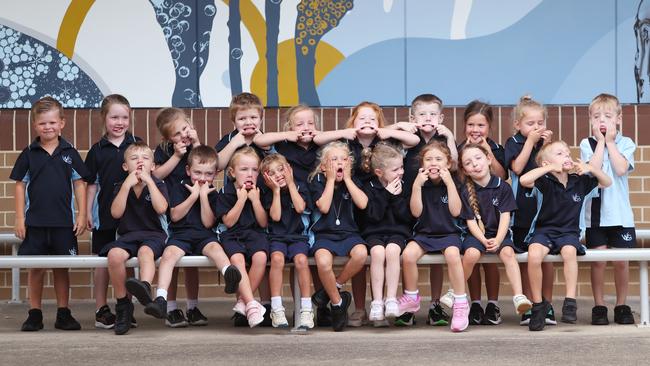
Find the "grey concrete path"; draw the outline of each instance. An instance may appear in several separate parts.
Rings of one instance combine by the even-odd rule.
[[[531,365],[542,364],[597,365],[606,364],[633,365],[650,364],[650,328],[614,325],[596,327],[589,325],[591,302],[586,300],[579,301],[579,323],[575,325],[562,324],[548,327],[542,332],[529,332],[526,327],[519,326],[509,299],[503,299],[501,303],[505,322],[498,326],[483,326],[471,327],[465,332],[453,335],[447,327],[432,327],[425,324],[425,308],[418,314],[416,326],[409,328],[348,328],[345,332],[335,333],[328,329],[316,329],[305,334],[270,328],[234,328],[229,321],[231,302],[221,301],[203,301],[199,306],[210,321],[209,326],[180,329],[167,329],[162,322],[147,316],[142,311],[142,307],[136,304],[136,317],[141,325],[124,336],[115,336],[112,331],[94,329],[93,304],[84,302],[72,303],[72,312],[82,324],[82,331],[64,332],[53,329],[55,310],[53,303],[44,307],[45,330],[33,333],[19,332],[20,325],[26,317],[27,304],[0,304],[0,365],[196,365],[235,364],[259,365],[328,364],[335,365],[362,364],[407,366],[416,364],[467,365]],[[639,304],[632,301],[633,310],[638,312]],[[559,317],[561,303],[556,302],[555,307]],[[614,318],[610,306],[610,322]]]

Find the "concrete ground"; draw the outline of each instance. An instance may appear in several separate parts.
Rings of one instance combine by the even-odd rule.
[[[82,323],[82,331],[65,332],[54,329],[55,304],[44,305],[45,330],[29,333],[19,331],[28,309],[26,304],[0,304],[0,365],[104,365],[108,364],[137,365],[185,364],[189,365],[240,364],[268,365],[317,364],[343,365],[348,364],[430,364],[442,362],[446,365],[467,364],[531,365],[564,363],[574,365],[625,364],[647,364],[650,353],[650,328],[617,325],[601,326],[589,326],[591,301],[586,299],[579,301],[579,321],[577,325],[561,324],[547,327],[543,332],[529,332],[526,327],[519,326],[510,299],[502,299],[501,304],[504,320],[500,326],[474,326],[459,334],[451,333],[447,327],[432,327],[425,324],[426,314],[424,307],[417,316],[417,324],[410,328],[373,328],[369,326],[360,328],[348,328],[345,332],[335,333],[328,329],[316,329],[303,334],[272,328],[234,328],[229,319],[232,302],[228,301],[201,301],[200,308],[210,321],[209,326],[178,329],[167,329],[162,322],[143,314],[141,306],[136,304],[136,317],[140,325],[124,336],[115,336],[112,330],[99,330],[94,328],[93,303],[77,302],[72,304],[73,315]],[[630,304],[638,320],[639,303],[637,299]],[[559,319],[561,303],[556,300],[555,307]],[[613,321],[613,311],[610,305],[610,321]]]

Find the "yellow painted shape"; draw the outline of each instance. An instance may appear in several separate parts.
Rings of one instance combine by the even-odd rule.
[[[61,24],[57,38],[57,42],[56,46],[59,51],[71,59],[73,56],[77,37],[81,26],[88,12],[95,1],[93,0],[72,0],[66,11]]]
[[[296,58],[293,38],[278,44],[278,85],[279,101],[280,105],[285,106],[294,105],[298,103],[298,92],[296,68]],[[334,47],[326,42],[320,41],[316,49],[316,63],[314,73],[316,86],[345,58],[343,54]],[[251,78],[251,91],[260,97],[265,105],[267,98],[267,65],[265,57],[261,57],[255,66]]]

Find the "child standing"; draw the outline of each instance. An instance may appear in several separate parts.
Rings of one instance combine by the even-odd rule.
[[[237,267],[241,273],[243,284],[249,281],[251,293],[239,291],[238,300],[233,310],[237,313],[247,318],[250,328],[259,325],[264,319],[266,308],[253,299],[253,294],[259,286],[265,274],[269,247],[264,231],[267,226],[268,220],[267,214],[261,202],[260,190],[257,186],[260,160],[253,147],[244,147],[234,153],[227,168],[227,173],[230,179],[217,195],[217,202],[213,208],[216,219],[222,219],[219,228],[221,243],[231,263]],[[250,270],[246,272],[246,263],[250,263]]]
[[[165,230],[166,222],[165,213],[168,207],[168,197],[166,184],[150,174],[154,170],[153,151],[143,142],[135,142],[125,150],[123,169],[129,173],[122,183],[115,186],[115,194],[111,208],[111,214],[115,220],[119,220],[118,232],[119,238],[115,241],[104,246],[99,255],[107,257],[109,274],[117,301],[116,308],[115,334],[120,335],[127,333],[131,326],[134,306],[127,296],[127,291],[138,299],[143,306],[147,306],[151,301],[151,283],[155,274],[155,261],[162,253],[167,237]],[[134,256],[138,257],[140,272],[140,280],[133,278],[126,279],[125,261]]]
[[[293,262],[297,271],[301,296],[301,313],[296,328],[309,329],[314,328],[314,317],[310,295],[311,277],[307,256],[309,251],[307,232],[309,222],[302,213],[309,211],[308,204],[310,197],[306,183],[294,181],[293,170],[285,158],[279,154],[268,155],[262,162],[260,168],[263,173],[266,184],[269,189],[264,192],[263,199],[264,207],[269,210],[270,222],[269,220],[268,234],[271,257],[271,266],[269,274],[271,297],[271,318],[273,327],[288,327],[288,323],[282,303],[282,283],[285,258]]]
[[[530,331],[543,330],[548,309],[548,302],[542,298],[542,271],[541,264],[546,254],[561,254],[564,264],[564,276],[566,283],[566,295],[562,309],[562,321],[568,323],[576,323],[577,304],[575,299],[578,271],[576,255],[585,255],[584,248],[579,241],[580,231],[579,224],[581,212],[588,195],[598,186],[607,188],[611,183],[611,179],[601,170],[579,161],[576,165],[571,158],[568,145],[562,141],[555,141],[542,146],[536,158],[538,167],[521,176],[520,182],[524,187],[536,189],[541,204],[531,226],[528,253],[528,271],[534,304],[532,310],[529,326]],[[568,173],[575,168],[578,174]]]
[[[617,131],[617,127],[622,121],[621,105],[615,95],[601,94],[592,99],[589,109],[590,122],[593,136],[582,140],[580,145],[581,159],[596,168],[601,168],[612,179],[612,185],[598,191],[598,195],[587,200],[585,213],[586,233],[586,246],[591,249],[605,249],[609,247],[622,248],[632,248],[636,246],[636,234],[634,226],[634,219],[629,198],[628,175],[634,168],[634,153],[636,146],[634,142]],[[619,324],[634,324],[634,319],[630,307],[625,304],[628,287],[629,265],[627,261],[614,261],[616,293],[616,305],[614,309],[614,321]],[[592,325],[605,325],[609,323],[603,296],[603,281],[606,262],[594,262],[591,266],[591,281],[595,305],[592,311]]]
[[[446,145],[438,141],[433,141],[422,148],[420,155],[421,167],[414,181],[409,205],[412,215],[418,220],[414,228],[415,236],[407,245],[402,255],[403,261],[403,283],[404,293],[399,300],[399,313],[416,313],[420,308],[420,298],[417,285],[418,281],[417,261],[426,253],[443,252],[447,264],[448,272],[454,295],[452,307],[453,315],[451,322],[451,331],[458,332],[465,330],[468,325],[469,304],[465,290],[465,278],[460,256],[461,242],[459,225],[456,218],[460,215],[462,206],[456,183],[450,172],[453,165],[451,153]]]
[[[128,100],[120,94],[113,94],[105,97],[101,105],[101,112],[105,133],[99,141],[92,146],[86,157],[85,163],[89,171],[89,177],[87,191],[87,209],[88,229],[92,231],[92,254],[99,254],[105,245],[116,240],[116,233],[118,222],[110,215],[110,208],[112,203],[114,186],[125,179],[128,174],[122,169],[124,150],[131,144],[142,139],[132,135],[129,131],[131,109]],[[115,316],[107,305],[108,272],[107,268],[94,268],[94,285],[96,302],[95,327],[107,329],[112,329],[115,322]]]
[[[177,108],[165,108],[160,110],[156,119],[156,125],[162,137],[162,141],[156,149],[154,153],[156,168],[153,174],[156,178],[164,180],[167,186],[168,192],[174,191],[177,185],[181,185],[182,181],[189,182],[186,167],[188,162],[187,158],[192,148],[200,144],[197,133],[191,122],[183,111]],[[165,324],[171,328],[185,327],[189,325],[206,325],[208,320],[198,308],[198,294],[199,280],[198,267],[185,267],[184,271],[187,296],[187,318],[177,306],[176,300],[178,268],[175,268],[168,294],[168,313]]]
[[[62,104],[52,97],[44,97],[33,104],[31,111],[32,125],[38,137],[19,154],[9,178],[15,181],[15,235],[23,241],[18,250],[18,255],[77,255],[77,237],[86,230],[86,187],[81,178],[88,178],[88,172],[77,150],[68,142],[59,135],[66,124]],[[53,269],[55,294],[57,299],[57,312],[55,328],[65,330],[79,330],[82,326],[72,317],[69,307],[69,283],[68,268]],[[45,268],[28,270],[28,286],[30,307],[28,317],[21,327],[21,331],[35,331],[43,329],[43,317],[41,307]],[[74,195],[79,213],[75,219],[72,192],[74,186]]]
[[[368,199],[360,188],[360,184],[352,175],[353,158],[347,144],[340,142],[331,142],[320,150],[319,165],[311,175],[311,187],[312,197],[315,207],[315,217],[311,229],[316,236],[311,251],[315,258],[323,288],[315,292],[311,299],[319,308],[331,302],[332,324],[334,331],[341,331],[345,328],[348,318],[347,310],[351,301],[351,294],[346,291],[339,292],[343,284],[363,268],[367,257],[367,250],[354,218],[354,208],[365,209]],[[334,256],[349,256],[348,260],[340,274],[336,276],[332,268]]]
[[[509,229],[511,212],[516,210],[516,203],[510,186],[499,177],[490,174],[492,160],[489,153],[482,144],[468,143],[461,149],[459,159],[461,169],[467,178],[466,184],[461,194],[463,202],[462,218],[466,220],[469,233],[463,240],[463,270],[466,275],[471,274],[476,263],[485,252],[496,253],[505,265],[506,273],[511,284],[514,295],[513,300],[517,314],[521,315],[532,308],[532,304],[522,292],[521,277],[518,263],[515,257],[514,245],[511,239]],[[502,321],[499,316],[498,322]]]

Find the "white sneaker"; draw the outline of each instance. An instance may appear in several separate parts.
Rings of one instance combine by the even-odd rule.
[[[369,320],[374,322],[375,321],[380,321],[385,319],[384,314],[384,306],[383,301],[379,300],[375,301],[372,301],[371,306],[371,308],[369,316]]]
[[[233,311],[242,315],[246,316],[246,305],[242,299],[241,298],[237,300],[237,302],[233,308]]]
[[[310,329],[314,328],[314,313],[312,309],[307,309],[309,310],[302,309],[300,313],[300,322],[298,328],[305,329]]]
[[[286,328],[289,326],[288,322],[286,318],[285,311],[284,307],[280,307],[276,309],[272,309],[271,312],[270,317],[272,321],[272,326],[275,328]]]
[[[396,298],[388,298],[390,299],[386,299],[384,306],[385,306],[385,317],[388,318],[395,318],[399,316],[399,304]]]
[[[382,320],[373,321],[373,327],[378,328],[384,328],[389,327],[389,323],[388,322],[385,318]]]
[[[450,289],[439,299],[440,303],[451,309],[453,307],[454,301],[454,293],[452,289]]]
[[[532,303],[525,295],[521,294],[520,295],[516,295],[513,297],[513,301],[516,311],[517,314],[520,315],[525,313],[532,308]]]

